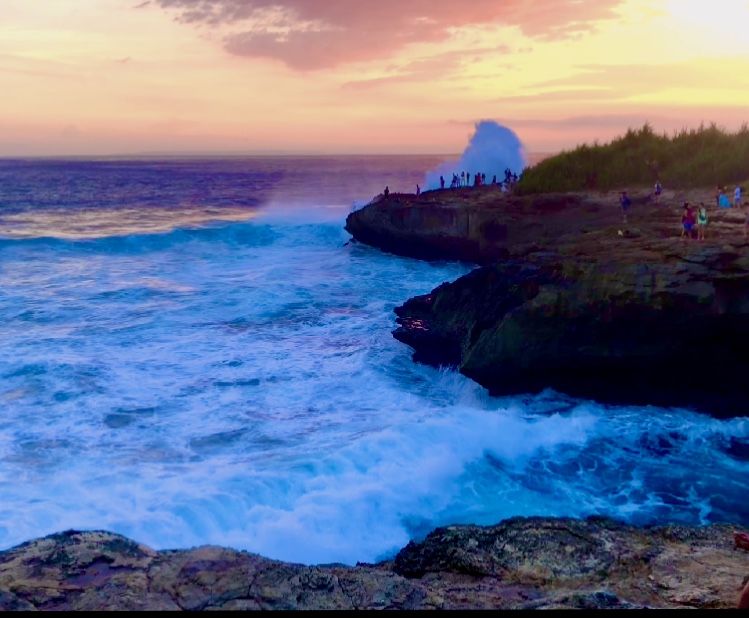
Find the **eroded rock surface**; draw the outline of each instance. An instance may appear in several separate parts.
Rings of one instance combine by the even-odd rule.
[[[743,237],[745,214],[735,209],[711,209],[706,242],[679,239],[682,200],[711,202],[711,195],[670,193],[657,205],[638,195],[625,225],[614,193],[503,197],[491,186],[484,189],[437,191],[418,197],[396,197],[365,208],[349,217],[346,228],[360,239],[393,252],[417,257],[472,260],[486,265],[452,283],[448,283],[399,307],[395,338],[415,348],[414,360],[436,365],[452,365],[497,395],[536,392],[549,387],[571,395],[613,403],[688,407],[720,416],[749,415],[749,391],[743,384],[749,372],[749,242]]]
[[[704,528],[677,526],[640,529],[604,519],[515,518],[490,527],[454,526],[437,529],[421,543],[410,543],[393,560],[377,564],[306,566],[273,561],[253,554],[215,547],[158,552],[108,532],[67,532],[36,540],[0,553],[0,610],[165,610],[342,609],[609,608],[676,607],[721,608],[735,607],[745,574],[749,573],[749,553],[733,548],[732,528],[718,525]]]

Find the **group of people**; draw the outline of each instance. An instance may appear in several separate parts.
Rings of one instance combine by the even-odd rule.
[[[701,202],[696,212],[688,202],[684,202],[682,217],[682,229],[680,238],[688,240],[692,239],[696,233],[697,240],[705,241],[705,232],[708,225],[708,213],[705,204]],[[716,190],[716,205],[720,208],[741,208],[742,189],[739,185],[735,187],[733,205],[728,199],[725,188],[718,186]],[[631,199],[626,192],[621,192],[619,199],[624,223],[627,223],[627,219],[632,203]],[[659,204],[663,189],[660,181],[656,181],[654,188],[653,200]],[[744,238],[749,237],[749,211],[744,224]],[[745,206],[749,206],[748,202]]]
[[[499,182],[496,175],[493,176],[491,182],[487,183],[486,173],[477,173],[472,176],[470,172],[462,171],[459,173],[453,173],[452,179],[449,188],[452,189],[456,188],[488,186],[497,186],[501,189],[503,193],[507,193],[514,188],[519,180],[518,175],[509,168],[506,168],[504,173],[505,179]],[[440,176],[439,180],[440,184],[440,189],[445,189],[446,183],[444,176]],[[386,186],[382,194],[383,198],[388,198],[390,194],[389,186]],[[420,185],[416,184],[415,194],[420,195],[422,190]]]
[[[725,187],[717,186],[716,189],[716,206],[724,208],[731,208],[731,203],[726,193]],[[734,195],[733,206],[738,208],[741,204],[742,194],[742,187],[737,185],[734,190],[733,195]]]
[[[684,202],[684,211],[682,217],[682,232],[680,238],[688,240],[692,238],[695,225],[697,233],[697,240],[705,241],[705,232],[708,222],[708,217],[707,210],[704,203],[700,203],[699,209],[696,215],[688,202]]]
[[[473,176],[473,180],[470,172],[461,171],[460,173],[453,173],[452,179],[449,188],[453,189],[472,186],[477,187],[487,185],[486,174],[482,173],[477,173]],[[498,182],[496,174],[493,177],[490,184],[494,186],[500,186],[505,193],[513,188],[518,181],[517,173],[513,173],[511,169],[505,168],[505,179]],[[446,183],[444,177],[440,175],[440,188],[444,190]]]

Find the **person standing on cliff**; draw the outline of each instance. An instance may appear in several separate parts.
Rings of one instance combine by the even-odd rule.
[[[708,217],[706,208],[704,203],[700,203],[700,206],[697,217],[697,229],[698,235],[697,240],[705,241],[705,230],[708,224]]]
[[[384,190],[384,197],[387,198],[389,197],[389,188],[387,185]]]
[[[662,191],[662,186],[659,180],[657,180],[655,184],[655,193],[654,191],[655,199],[655,203],[659,203],[660,198]]]
[[[416,187],[416,194],[417,196],[420,195],[421,191],[419,184],[417,184]]]
[[[622,210],[623,218],[623,222],[627,224],[627,217],[631,204],[631,200],[625,191],[621,193],[620,200],[620,205]]]
[[[460,182],[459,187],[463,187],[465,184],[465,172],[463,171],[461,171],[460,178]]]
[[[444,176],[440,176],[440,188],[443,189],[445,188],[445,181],[443,177]]]
[[[692,236],[692,232],[694,225],[695,221],[694,214],[688,202],[684,202],[684,212],[682,218],[682,232],[680,238],[690,240]]]
[[[734,191],[734,207],[739,208],[741,205],[742,190],[740,186],[736,186],[735,190]]]

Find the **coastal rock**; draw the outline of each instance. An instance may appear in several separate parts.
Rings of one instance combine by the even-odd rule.
[[[538,392],[549,387],[567,394],[612,403],[690,407],[723,416],[749,415],[749,393],[743,383],[749,369],[749,271],[722,251],[710,257],[705,251],[690,261],[648,264],[606,260],[588,261],[562,256],[539,256],[538,263],[510,261],[482,267],[450,284],[444,284],[429,294],[411,300],[396,309],[398,327],[393,336],[415,349],[414,360],[435,365],[452,365],[496,395]]]
[[[557,608],[603,609],[691,607],[700,608],[734,608],[749,564],[748,552],[733,550],[732,529],[725,526],[638,528],[605,519],[512,518],[494,526],[453,526],[437,529],[420,542],[410,542],[393,560],[375,564],[307,566],[280,562],[245,552],[215,547],[156,552],[123,537],[105,532],[66,532],[30,542],[0,553],[0,610],[155,610],[352,609],[522,609]]]
[[[687,407],[725,417],[749,415],[749,392],[743,385],[749,369],[749,245],[743,237],[743,215],[729,208],[711,212],[706,242],[680,238],[680,204],[667,194],[658,205],[650,202],[647,194],[633,194],[633,206],[624,225],[616,193],[559,194],[517,197],[499,195],[494,187],[465,190],[435,191],[419,196],[394,196],[349,215],[346,228],[361,240],[388,251],[415,257],[474,261],[485,265],[468,275],[411,300],[396,309],[398,327],[393,336],[414,348],[414,360],[430,364],[454,366],[496,395],[530,393],[549,388],[571,395],[612,403]],[[711,195],[694,192],[679,198],[710,203]]]
[[[393,194],[350,214],[344,228],[357,240],[391,253],[423,259],[444,259],[486,264],[505,257],[512,251],[535,248],[569,235],[578,235],[587,227],[614,223],[619,212],[614,208],[607,208],[578,194],[553,194],[529,197],[504,196],[495,186],[477,188],[425,192],[420,195]]]

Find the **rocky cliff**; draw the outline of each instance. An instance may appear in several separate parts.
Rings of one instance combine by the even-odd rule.
[[[627,223],[623,222],[615,194],[578,194],[517,198],[501,196],[491,187],[475,192],[436,191],[432,195],[384,200],[350,216],[346,228],[359,239],[395,253],[425,258],[473,260],[487,265],[396,308],[399,326],[393,336],[414,348],[416,360],[437,365],[452,365],[496,394],[528,393],[551,387],[569,394],[606,402],[686,406],[724,416],[749,415],[749,391],[743,383],[749,372],[749,246],[743,236],[744,214],[733,210],[711,210],[706,242],[679,238],[681,205],[684,200],[710,202],[709,194],[668,194],[660,204],[651,203],[646,195],[636,196]]]
[[[393,560],[377,564],[305,566],[279,562],[244,552],[214,547],[157,552],[123,537],[105,532],[66,532],[30,542],[0,553],[0,610],[152,610],[371,609],[584,608],[734,608],[749,568],[749,556],[742,550],[734,550],[732,531],[723,526],[696,528],[676,526],[641,529],[602,519],[579,520],[540,518],[516,518],[491,527],[455,526],[437,529],[422,542],[409,544]]]

